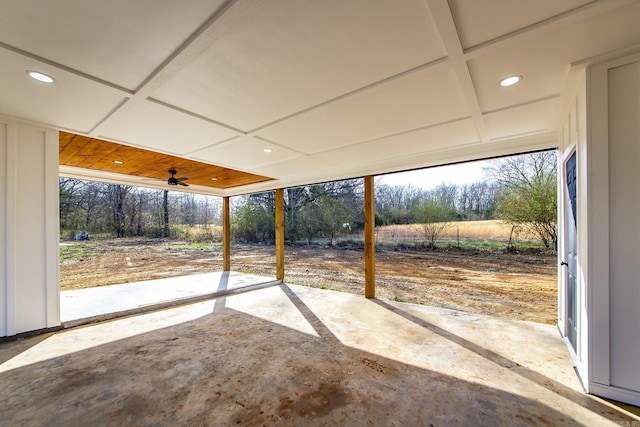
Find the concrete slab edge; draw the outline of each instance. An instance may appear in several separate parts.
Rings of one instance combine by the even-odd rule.
[[[27,338],[35,336],[59,331],[63,329],[62,324],[57,326],[50,327],[29,331],[23,332],[16,334],[8,336],[4,336],[0,337],[0,344],[7,342],[18,340],[23,338]]]
[[[61,323],[61,329],[66,329],[94,323],[111,320],[118,318],[136,315],[161,310],[178,306],[191,304],[204,301],[266,288],[282,284],[283,282],[279,280],[273,280],[271,281],[225,290],[189,297],[179,298],[140,306],[135,308],[78,319],[66,321]]]

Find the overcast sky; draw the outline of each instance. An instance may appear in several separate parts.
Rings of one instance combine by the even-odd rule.
[[[445,166],[431,168],[413,171],[378,176],[376,180],[376,184],[400,185],[411,184],[416,187],[431,189],[442,183],[460,185],[480,181],[484,179],[483,166],[488,166],[486,161],[474,162]]]

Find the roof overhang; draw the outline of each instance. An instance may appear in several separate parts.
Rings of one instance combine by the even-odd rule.
[[[640,50],[640,2],[631,0],[584,0],[509,2],[494,0],[316,1],[208,0],[138,2],[86,0],[68,0],[63,3],[39,0],[1,2],[0,16],[0,115],[95,139],[266,178],[225,187],[184,188],[216,195],[232,195],[555,147],[559,125],[586,65],[606,58]],[[62,175],[139,185],[144,176],[62,164]],[[37,70],[53,76],[56,82],[48,84],[29,79],[26,70]],[[523,77],[519,84],[504,88],[497,83],[504,77],[516,74]]]

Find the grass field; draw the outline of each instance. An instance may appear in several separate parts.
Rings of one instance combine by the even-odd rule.
[[[496,220],[486,220],[484,221],[464,221],[448,223],[437,240],[436,246],[442,248],[451,247],[461,249],[504,250],[510,245],[512,249],[545,249],[541,243],[531,236],[516,232],[512,233],[512,226],[502,221]],[[406,224],[404,225],[393,225],[376,227],[376,244],[382,247],[415,248],[424,246],[426,242],[422,224]],[[220,244],[222,240],[222,226],[212,224],[207,226],[201,225],[190,226],[186,225],[172,226],[170,235],[170,239],[179,240],[193,244],[202,244],[205,248],[215,244]],[[364,231],[349,234],[335,236],[334,243],[347,248],[354,243],[359,247],[364,240]],[[83,257],[82,248],[68,248],[61,253],[62,260],[75,257]],[[325,237],[311,239],[314,244],[327,247],[329,239]],[[110,238],[109,236],[91,235],[96,239]]]
[[[541,244],[530,236],[514,233],[512,234],[512,226],[502,221],[496,220],[487,220],[483,221],[469,221],[451,222],[446,226],[437,242],[438,246],[443,247],[452,246],[467,249],[471,248],[493,250],[502,250],[506,248],[511,237],[511,245],[518,248],[544,248]],[[376,228],[376,240],[378,245],[385,246],[413,246],[420,245],[425,241],[422,224],[397,225],[381,226]],[[206,227],[201,226],[189,227],[184,226],[177,229],[176,236],[190,242],[221,241],[222,227],[214,224]],[[363,241],[363,231],[349,235],[338,236],[335,240],[336,242],[357,241]],[[312,240],[317,243],[326,243],[326,239],[319,238]]]

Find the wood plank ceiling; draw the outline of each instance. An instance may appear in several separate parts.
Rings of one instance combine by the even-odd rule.
[[[176,177],[188,177],[188,184],[220,189],[226,189],[269,181],[271,178],[165,154],[65,132],[60,132],[59,145],[59,165],[127,175],[162,182],[166,182],[169,177],[168,171],[172,169],[177,171]]]

